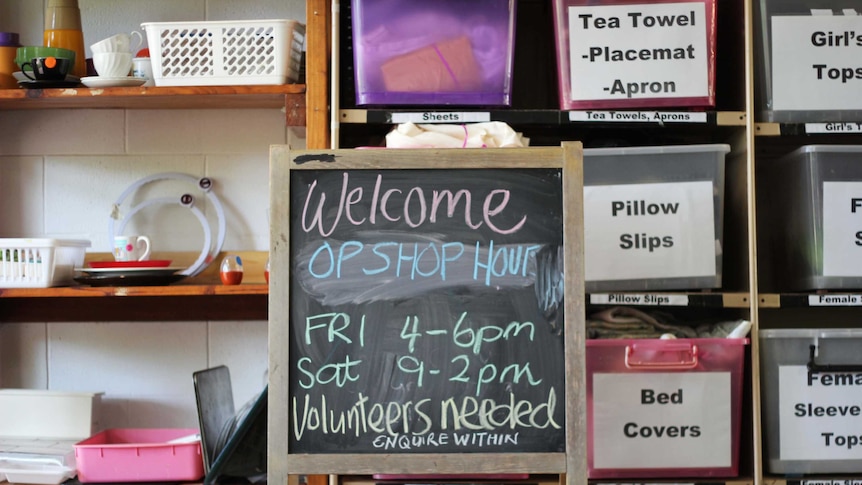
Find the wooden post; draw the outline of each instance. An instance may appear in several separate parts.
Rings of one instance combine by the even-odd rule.
[[[307,134],[306,143],[308,149],[328,148],[330,143],[329,130],[329,80],[330,26],[330,12],[328,0],[307,0],[306,5],[306,120]]]

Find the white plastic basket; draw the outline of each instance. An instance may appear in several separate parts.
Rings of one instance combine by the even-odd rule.
[[[305,30],[304,24],[293,20],[276,19],[272,20],[176,22],[150,22],[140,24],[146,33],[151,59],[155,86],[238,85],[295,83],[299,78]]]
[[[73,282],[74,268],[83,266],[86,248],[91,246],[91,242],[86,240],[65,240],[41,238],[37,239],[23,238],[0,238],[0,288],[42,288],[69,285]]]

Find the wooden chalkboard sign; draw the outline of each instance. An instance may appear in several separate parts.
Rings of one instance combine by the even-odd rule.
[[[270,299],[269,479],[281,484],[288,474],[457,473],[563,473],[573,481],[586,481],[583,366],[582,150],[579,142],[551,148],[467,150],[361,150],[295,151],[276,145],[271,151],[271,276]]]

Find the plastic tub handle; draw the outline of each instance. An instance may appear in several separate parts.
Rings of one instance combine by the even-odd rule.
[[[625,366],[630,369],[650,369],[673,370],[683,370],[695,368],[698,364],[698,346],[691,344],[679,344],[675,345],[670,345],[661,349],[656,349],[656,353],[683,352],[687,354],[686,357],[676,361],[655,361],[643,360],[637,361],[633,359],[634,349],[631,345],[626,345],[625,356]]]
[[[824,373],[825,372],[862,372],[862,364],[817,364],[815,361],[816,349],[816,345],[812,344],[809,348],[810,352],[807,367],[809,373],[818,372]]]

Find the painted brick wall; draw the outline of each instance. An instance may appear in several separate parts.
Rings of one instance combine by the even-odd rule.
[[[45,237],[84,238],[93,241],[91,251],[109,252],[108,224],[111,207],[124,189],[144,176],[171,171],[211,177],[226,211],[227,233],[223,250],[268,250],[268,149],[272,143],[304,147],[304,130],[287,130],[281,110],[86,110],[0,111],[0,237]],[[0,314],[0,387],[105,392],[102,421],[104,427],[197,426],[191,372],[224,363],[231,368],[236,405],[241,406],[264,387],[267,363],[267,322],[206,321],[137,323],[132,315],[125,322],[3,323]],[[141,22],[288,18],[305,21],[305,4],[300,0],[79,0],[86,45],[118,32],[140,30]],[[152,235],[156,249],[171,251],[201,251],[204,234],[197,220],[184,209],[163,207],[141,214],[130,221],[130,231]],[[23,44],[41,44],[45,1],[11,0],[0,2],[0,30],[19,32]],[[177,186],[166,183],[139,195],[146,198],[159,196],[159,192],[176,193]]]

